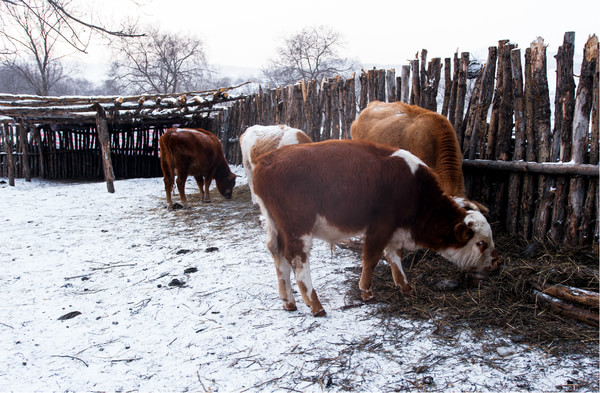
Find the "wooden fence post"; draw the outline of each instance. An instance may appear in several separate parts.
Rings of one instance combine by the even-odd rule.
[[[456,105],[454,117],[454,121],[453,125],[456,132],[457,132],[461,129],[464,117],[464,112],[465,100],[466,92],[467,76],[469,61],[469,53],[464,51],[461,55],[460,66],[458,74],[458,79],[456,101]]]
[[[410,97],[410,105],[420,105],[420,96],[421,92],[420,81],[419,60],[415,59],[410,62],[412,75],[412,87]]]
[[[103,165],[104,175],[107,185],[107,189],[109,193],[115,193],[114,182],[115,178],[111,158],[110,137],[106,117],[106,113],[100,104],[96,102],[94,105],[96,112],[96,123],[98,136],[101,146],[101,153]]]
[[[7,121],[1,124],[4,141],[4,147],[7,159],[6,160],[8,171],[9,186],[15,186],[15,171],[14,158],[12,153],[13,147],[13,143],[12,132],[10,129],[10,125]]]
[[[402,66],[401,77],[402,85],[401,98],[401,102],[405,103],[409,103],[410,101],[410,66],[408,65],[404,65]]]
[[[453,59],[453,68],[454,66],[453,73],[452,84],[450,88],[451,89],[450,98],[448,110],[448,119],[450,123],[454,125],[455,121],[456,104],[458,85],[458,77],[460,65],[459,62],[458,52],[455,52]]]
[[[359,77],[360,85],[360,92],[359,107],[360,111],[364,110],[367,107],[368,103],[368,77],[367,73],[363,68]]]
[[[469,159],[475,159],[477,152],[481,153],[482,147],[485,142],[484,137],[487,131],[487,115],[492,99],[494,91],[494,78],[496,71],[497,48],[494,46],[488,48],[488,58],[483,72],[477,108],[476,116],[471,134],[470,140],[465,140],[465,149]],[[482,156],[478,158],[484,158]]]
[[[387,97],[387,102],[395,102],[396,100],[397,93],[396,92],[395,73],[395,69],[387,69],[386,72]]]
[[[579,82],[577,89],[574,114],[573,131],[572,161],[576,164],[585,163],[585,156],[587,152],[588,135],[590,123],[590,116],[593,99],[593,90],[594,74],[596,70],[596,65],[598,61],[598,38],[594,35],[587,40],[584,50],[584,53]],[[584,196],[585,198],[584,187],[585,183],[583,178],[572,178],[570,182],[567,229],[566,238],[567,242],[573,244],[578,242],[581,231],[581,216],[583,212]]]
[[[29,151],[29,147],[27,135],[28,131],[25,127],[25,124],[22,122],[20,122],[17,127],[18,127],[19,136],[22,154],[22,159],[21,161],[24,172],[24,176],[27,182],[31,182],[31,173]]]
[[[46,177],[46,169],[44,149],[43,148],[41,136],[40,129],[38,126],[34,126],[33,129],[34,140],[35,140],[37,147],[37,149],[39,156],[40,177],[44,178]]]
[[[575,32],[567,32],[564,36],[563,45],[559,47],[556,57],[557,61],[557,77],[556,86],[554,127],[551,157],[552,162],[560,161],[565,162],[571,160],[571,149],[574,106],[575,84],[573,73],[574,50]],[[555,194],[550,231],[550,237],[556,241],[562,240],[564,233],[569,182],[567,177],[559,176],[556,181]]]
[[[520,49],[512,49],[510,54],[511,58],[511,68],[512,80],[514,113],[515,121],[514,129],[515,137],[515,147],[513,160],[523,160],[525,157],[525,141],[524,118],[524,103],[523,80]],[[517,227],[519,212],[519,203],[521,192],[521,175],[515,173],[511,173],[509,178],[506,228],[509,233],[517,233]]]
[[[448,116],[449,105],[450,101],[452,80],[451,77],[451,58],[445,58],[444,63],[444,97],[441,114],[446,117]]]

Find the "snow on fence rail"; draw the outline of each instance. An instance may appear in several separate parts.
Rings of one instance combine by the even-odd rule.
[[[402,68],[399,76],[392,70],[365,70],[357,77],[337,77],[321,81],[303,81],[294,85],[269,89],[259,88],[257,93],[238,97],[221,110],[212,110],[186,123],[181,114],[154,119],[148,116],[136,124],[116,123],[112,111],[107,109],[107,119],[115,124],[109,132],[116,177],[161,176],[156,141],[168,125],[179,124],[208,128],[220,137],[228,160],[233,164],[241,164],[239,136],[250,125],[284,123],[304,130],[316,141],[330,139],[349,138],[350,124],[370,101],[403,101],[443,113],[453,125],[462,148],[467,194],[490,208],[490,220],[512,233],[517,233],[529,238],[547,236],[564,244],[598,244],[598,39],[594,34],[585,45],[582,65],[577,85],[573,68],[575,34],[567,31],[557,54],[556,94],[552,114],[548,84],[546,48],[541,37],[525,49],[523,65],[521,49],[506,39],[489,48],[487,62],[482,65],[472,62],[468,52],[456,53],[453,58],[427,60],[427,50]],[[97,142],[91,142],[97,135],[94,122],[87,135],[73,138],[76,128],[64,125],[65,118],[44,128],[55,137],[37,144],[35,129],[21,138],[29,141],[30,151],[39,151],[30,146],[45,146],[40,152],[56,150],[54,157],[64,157],[65,163],[56,166],[59,175],[41,171],[48,177],[63,178],[73,176],[65,167],[86,178],[90,173],[80,167],[94,159],[96,163],[92,171],[95,176],[102,175],[98,165],[100,150]],[[7,165],[10,148],[4,142],[5,154],[0,156],[0,176],[10,176],[11,165]],[[80,149],[69,140],[77,141],[91,150],[90,157],[75,159]],[[4,123],[2,141],[11,141],[10,130],[20,128]],[[0,95],[0,113],[18,119],[19,115],[5,110],[5,100]],[[17,156],[17,168],[22,171],[28,160]],[[130,123],[141,110],[129,108]],[[21,151],[13,141],[13,156]],[[91,101],[77,103],[85,108]],[[77,105],[67,99],[64,104]]]

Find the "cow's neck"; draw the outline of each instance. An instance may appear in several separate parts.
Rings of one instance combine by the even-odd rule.
[[[418,214],[413,227],[413,235],[415,243],[419,246],[438,251],[452,243],[456,242],[454,231],[455,225],[463,221],[466,213],[449,197],[440,192],[424,196],[421,203]]]
[[[220,179],[228,177],[231,173],[230,169],[224,157],[217,166],[215,173],[215,177],[216,179]]]

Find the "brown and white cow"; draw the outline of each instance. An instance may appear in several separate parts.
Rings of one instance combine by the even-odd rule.
[[[358,234],[365,234],[362,259],[363,267],[359,285],[364,301],[373,299],[371,285],[373,270],[384,251],[390,259],[394,282],[404,293],[412,291],[401,266],[402,249],[428,248],[438,252],[462,269],[484,275],[497,268],[498,262],[490,226],[479,211],[466,211],[441,190],[436,174],[419,159],[407,151],[365,141],[332,140],[323,142],[285,146],[260,157],[254,172],[254,185],[258,203],[266,220],[267,246],[274,258],[278,279],[280,297],[286,310],[297,310],[290,282],[290,272],[292,268],[303,299],[315,316],[323,316],[325,312],[312,285],[308,259],[314,237],[333,243]]]
[[[171,196],[175,177],[177,174],[177,186],[182,206],[188,208],[187,199],[185,193],[185,185],[187,177],[191,175],[195,178],[201,193],[203,202],[210,202],[209,186],[214,178],[218,189],[225,198],[230,199],[235,185],[236,177],[231,171],[224,155],[221,143],[215,135],[208,131],[201,129],[192,129],[170,128],[159,139],[161,158],[161,166],[164,180],[167,202],[169,209],[174,207]]]
[[[243,166],[247,175],[248,182],[251,192],[252,203],[256,204],[253,188],[253,170],[259,156],[265,153],[286,145],[302,143],[311,143],[312,139],[301,130],[284,125],[271,125],[267,126],[259,125],[255,125],[246,129],[244,133],[240,136],[240,144],[243,161]]]
[[[438,174],[442,190],[449,195],[456,197],[458,203],[465,207],[482,211],[487,214],[488,209],[479,203],[466,199],[464,179],[462,168],[462,153],[453,127],[445,117],[435,112],[421,108],[417,106],[398,102],[389,103],[377,101],[372,101],[360,114],[351,126],[351,133],[352,139],[360,139],[388,145],[407,150],[417,156]]]

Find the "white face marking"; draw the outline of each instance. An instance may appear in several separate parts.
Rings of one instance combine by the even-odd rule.
[[[492,253],[495,248],[491,227],[483,215],[478,211],[468,211],[464,221],[474,232],[473,236],[462,248],[451,248],[439,251],[443,256],[464,270],[476,270],[480,271],[490,267],[493,259]],[[477,245],[478,242],[486,242],[487,248],[482,252]]]
[[[391,155],[394,157],[398,157],[403,158],[405,162],[406,162],[410,169],[413,176],[420,165],[426,166],[426,164],[420,159],[408,151],[403,149],[399,149]]]

